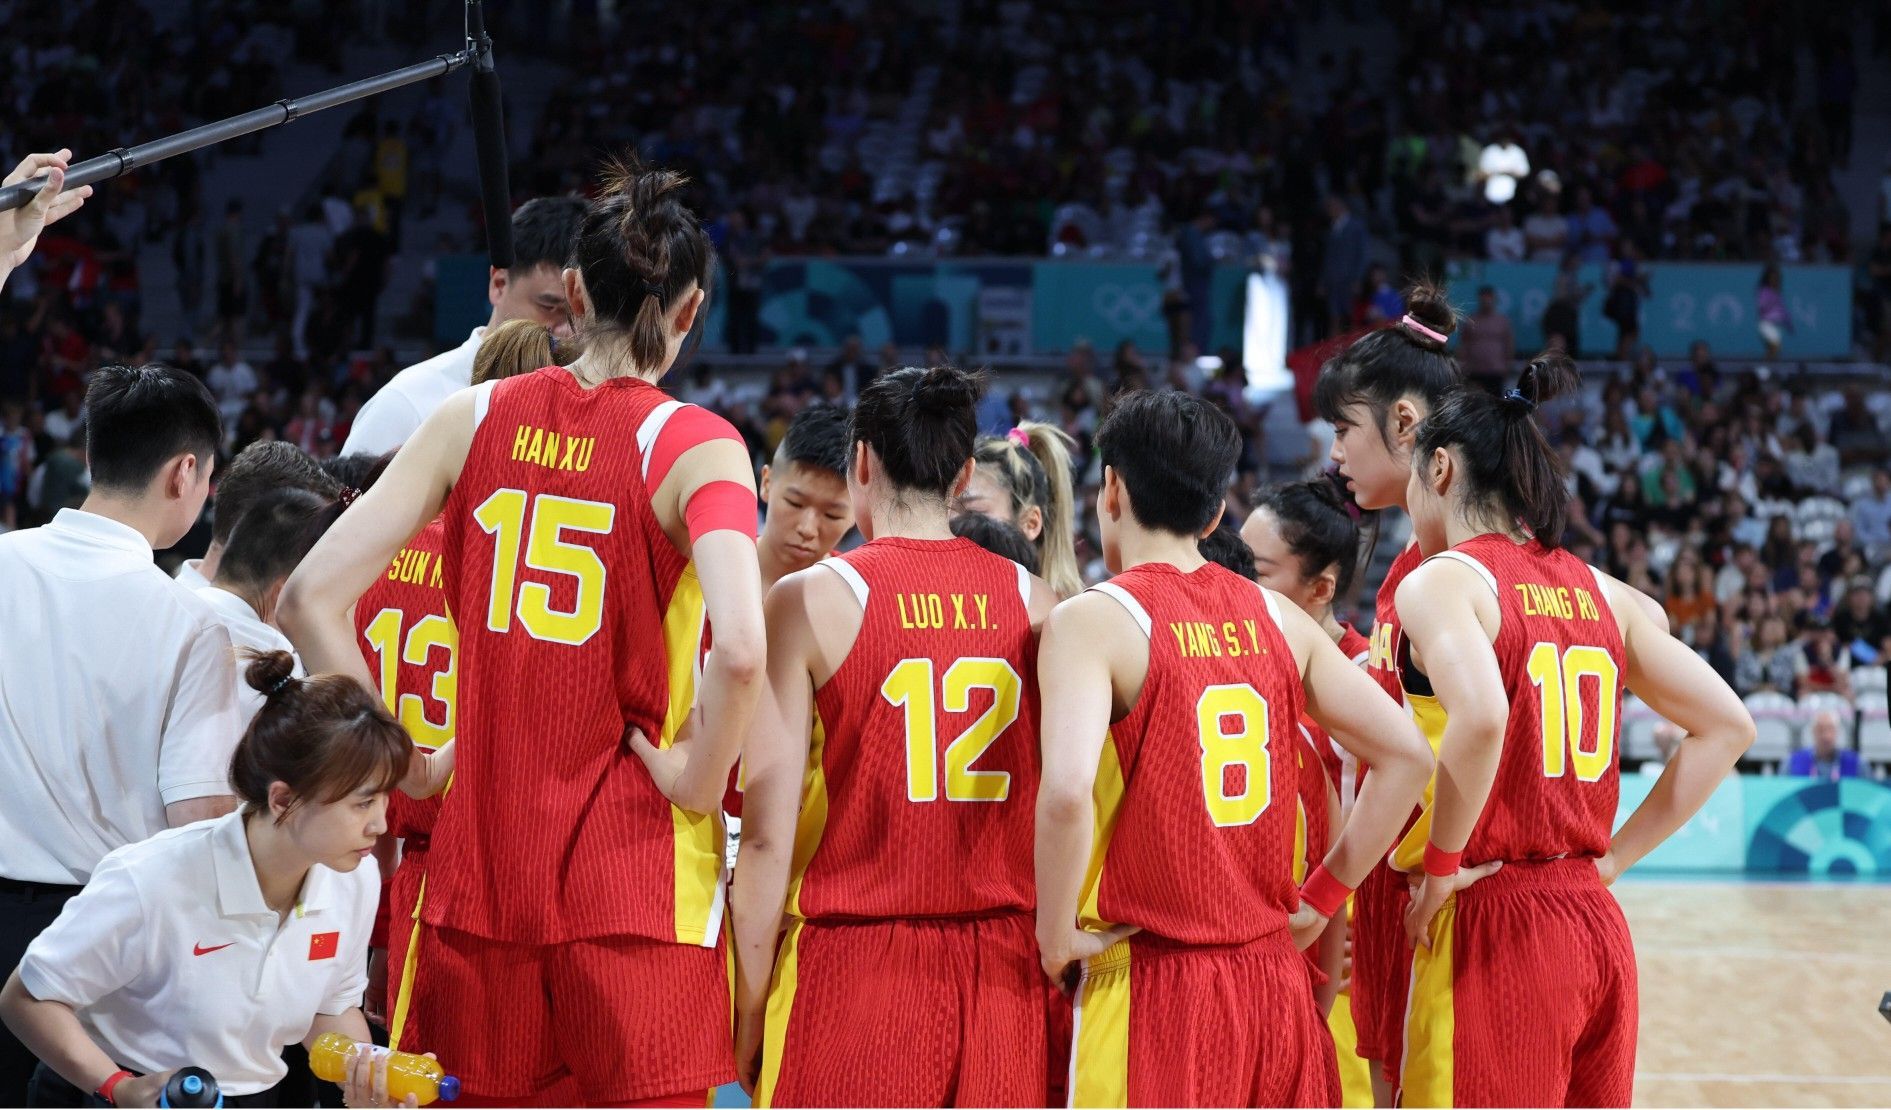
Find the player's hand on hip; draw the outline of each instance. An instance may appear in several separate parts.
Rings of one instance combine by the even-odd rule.
[[[1427,948],[1431,947],[1430,928],[1432,920],[1450,896],[1502,868],[1502,861],[1491,861],[1477,866],[1461,868],[1447,876],[1424,875],[1413,876],[1414,886],[1406,920],[1408,942],[1413,946]]]
[[[1595,860],[1599,878],[1605,887],[1610,886],[1622,873],[1622,867],[1611,850]]]
[[[659,747],[651,742],[641,728],[632,725],[625,734],[625,742],[645,765],[659,791],[674,804],[678,804],[676,787],[688,765],[688,751],[683,747],[687,737],[680,734],[668,747]]]
[[[402,792],[413,798],[422,799],[434,796],[446,788],[453,774],[456,758],[456,742],[448,741],[443,747],[431,752],[417,749],[400,784]]]
[[[1068,929],[1048,943],[1040,939],[1041,962],[1046,975],[1066,991],[1073,990],[1080,963],[1103,953],[1116,944],[1140,931],[1139,927],[1118,925],[1106,930]]]
[[[1290,917],[1289,922],[1290,934],[1297,949],[1304,951],[1318,940],[1330,922],[1329,918],[1303,901]]]
[[[753,1100],[761,1069],[765,1027],[765,1006],[761,1008],[746,1008],[738,1012],[735,1031],[735,1059],[738,1083],[746,1094]]]

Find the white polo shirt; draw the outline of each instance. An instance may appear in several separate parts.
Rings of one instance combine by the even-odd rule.
[[[64,509],[46,526],[0,535],[0,760],[0,878],[46,883],[82,885],[104,854],[166,829],[165,805],[229,792],[227,766],[243,727],[233,698],[234,668],[229,636],[207,604],[161,572],[145,537],[125,524],[75,509]]]
[[[89,1036],[119,1065],[146,1074],[192,1064],[210,1070],[226,1093],[246,1095],[269,1089],[284,1077],[281,1048],[305,1038],[317,1014],[339,1015],[361,1004],[366,986],[367,945],[379,894],[379,870],[372,856],[345,875],[318,864],[310,870],[295,910],[283,916],[268,907],[259,888],[240,811],[166,832],[108,854],[84,889],[28,948],[19,967],[22,984],[34,998],[72,1005]]]
[[[486,328],[474,328],[465,342],[458,347],[401,370],[363,405],[357,414],[343,448],[342,454],[366,453],[380,455],[396,449],[414,434],[423,422],[455,392],[470,387],[474,360]]]
[[[295,655],[293,645],[283,633],[260,618],[259,614],[241,596],[214,585],[206,585],[194,591],[212,610],[229,635],[236,658],[234,669],[234,700],[245,728],[265,701],[265,695],[251,687],[244,676],[249,662],[243,652],[248,649],[264,652],[287,651]],[[306,673],[297,656],[294,672],[297,677],[305,677]]]
[[[210,581],[201,573],[202,558],[186,560],[179,565],[173,579],[179,584],[193,590],[210,586]]]

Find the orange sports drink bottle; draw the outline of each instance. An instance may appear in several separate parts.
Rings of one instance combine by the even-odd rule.
[[[379,1046],[358,1042],[340,1032],[330,1032],[318,1037],[309,1052],[310,1068],[316,1077],[327,1082],[340,1084],[345,1082],[350,1061],[359,1049],[386,1057],[388,1094],[397,1105],[409,1095],[415,1096],[419,1105],[425,1106],[439,1099],[454,1100],[459,1096],[459,1079],[446,1075],[436,1061],[425,1056],[389,1050]]]

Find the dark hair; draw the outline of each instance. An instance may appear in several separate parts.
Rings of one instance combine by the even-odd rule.
[[[326,511],[338,503],[302,489],[289,488],[270,491],[257,500],[244,514],[234,531],[218,566],[217,579],[254,587],[265,587],[288,576],[338,515]]]
[[[322,460],[318,465],[339,487],[336,497],[342,496],[342,491],[353,490],[357,495],[371,488],[392,461],[395,452],[391,451],[380,455],[364,452],[358,452]]]
[[[845,408],[827,404],[815,404],[804,409],[794,417],[775,453],[773,463],[777,468],[793,463],[829,472],[844,478],[849,467],[852,443],[850,432],[851,416]]]
[[[992,473],[1007,492],[1014,515],[1030,505],[1038,507],[1043,517],[1042,529],[1036,542],[1046,579],[1059,596],[1073,596],[1083,588],[1075,554],[1074,494],[1071,457],[1074,440],[1059,427],[1036,421],[1024,421],[1004,437],[988,436],[979,438],[973,454],[980,468]]]
[[[1198,550],[1205,559],[1250,580],[1257,580],[1258,574],[1254,552],[1224,516],[1216,528],[1198,542]]]
[[[1199,535],[1220,511],[1241,450],[1240,432],[1226,412],[1203,398],[1181,392],[1140,390],[1119,395],[1112,410],[1095,435],[1096,448],[1102,464],[1113,469],[1127,489],[1135,518],[1146,527],[1193,537]]]
[[[1322,369],[1314,384],[1313,401],[1319,416],[1330,423],[1340,422],[1345,408],[1354,404],[1367,404],[1383,440],[1389,443],[1384,429],[1386,413],[1400,398],[1413,395],[1423,398],[1432,409],[1462,379],[1457,361],[1441,343],[1400,322],[1373,331],[1355,341]],[[1426,282],[1414,283],[1403,292],[1407,314],[1427,328],[1449,338],[1455,331],[1460,318],[1441,288]]]
[[[955,536],[969,540],[988,551],[1018,563],[1033,574],[1038,574],[1039,560],[1037,549],[1018,527],[981,513],[963,513],[951,520],[950,527]]]
[[[683,204],[681,193],[689,178],[678,172],[646,168],[633,154],[610,162],[602,179],[602,195],[586,212],[573,253],[593,311],[584,325],[589,333],[622,333],[628,340],[632,361],[646,371],[660,368],[668,345],[666,310],[692,284],[707,291],[715,250],[695,214]]]
[[[289,809],[308,801],[321,806],[339,801],[368,783],[378,791],[389,791],[405,776],[413,750],[412,741],[380,700],[351,676],[332,674],[294,678],[295,659],[288,651],[248,652],[245,680],[266,698],[236,746],[229,768],[229,780],[236,795],[253,811],[267,811],[270,784],[283,781],[295,796]]]
[[[511,215],[514,261],[508,273],[526,273],[540,266],[550,266],[562,270],[570,263],[581,224],[585,218],[588,205],[582,198],[571,196],[536,197],[519,206]]]
[[[343,484],[307,453],[292,443],[273,440],[253,443],[237,455],[223,472],[216,486],[213,508],[213,540],[227,545],[240,520],[261,497],[273,491],[292,489],[308,491],[325,499],[333,499],[339,494]]]
[[[1337,567],[1334,598],[1345,598],[1349,593],[1361,562],[1361,530],[1348,509],[1349,501],[1331,477],[1324,477],[1277,486],[1263,495],[1255,508],[1268,510],[1276,520],[1281,540],[1299,561],[1302,579],[1314,577],[1330,566]]]
[[[1575,364],[1558,348],[1539,355],[1526,366],[1515,388],[1497,397],[1480,389],[1460,388],[1445,399],[1419,427],[1413,454],[1413,466],[1422,468],[1437,449],[1456,447],[1467,488],[1466,506],[1495,506],[1529,530],[1545,548],[1559,548],[1568,519],[1570,497],[1565,482],[1565,467],[1559,452],[1548,443],[1533,414],[1540,403],[1573,390],[1580,384]]]
[[[85,396],[84,411],[90,449],[89,462],[93,485],[126,491],[143,490],[170,459],[187,452],[207,462],[222,444],[222,423],[216,401],[202,381],[190,374],[160,364],[134,368],[121,365],[103,366],[93,374]]]
[[[864,442],[874,451],[896,488],[945,497],[962,467],[973,454],[977,433],[975,408],[984,384],[984,374],[948,366],[927,368],[905,367],[882,374],[862,392],[852,415],[851,442]]]

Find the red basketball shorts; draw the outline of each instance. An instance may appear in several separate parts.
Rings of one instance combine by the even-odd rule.
[[[1535,1106],[1627,1107],[1632,1093],[1638,1016],[1636,967],[1628,928],[1615,898],[1602,886],[1591,859],[1512,863],[1457,894],[1439,912],[1431,926],[1431,948],[1419,950],[1414,961],[1401,1104],[1414,1107]]]
[[[1410,966],[1411,951],[1405,935],[1405,916],[1409,901],[1408,876],[1391,868],[1382,860],[1377,863],[1353,896],[1354,914],[1352,921],[1353,963],[1351,1002],[1359,1056],[1386,1064],[1388,1082],[1397,1075]]]
[[[418,926],[415,911],[424,879],[427,851],[424,838],[409,838],[403,845],[402,855],[389,885],[387,943],[388,956],[386,1014],[390,1023],[390,1043],[396,1050],[406,1044],[423,1043],[425,1036],[421,1008],[415,1005],[410,983],[403,991],[406,959]]]
[[[762,1072],[756,1093],[758,1106],[1043,1106],[1047,1093],[1047,996],[1030,915],[1016,914],[981,918],[892,920],[833,923],[802,920],[791,925],[778,958],[767,1011]]]
[[[473,1098],[521,1103],[562,1087],[592,1105],[615,1105],[692,1093],[690,1099],[735,1078],[727,956],[723,950],[627,936],[587,939],[542,946],[497,941],[446,928],[423,925],[412,953],[414,1006],[421,1012],[420,1039],[403,1038],[403,1051],[435,1052],[447,1072],[460,1076],[463,1090]]]
[[[1164,1106],[1337,1106],[1341,1097],[1332,1040],[1314,1000],[1305,962],[1284,930],[1242,946],[1191,946],[1137,934],[1086,963],[1076,993],[1069,1105],[1089,1107]]]

